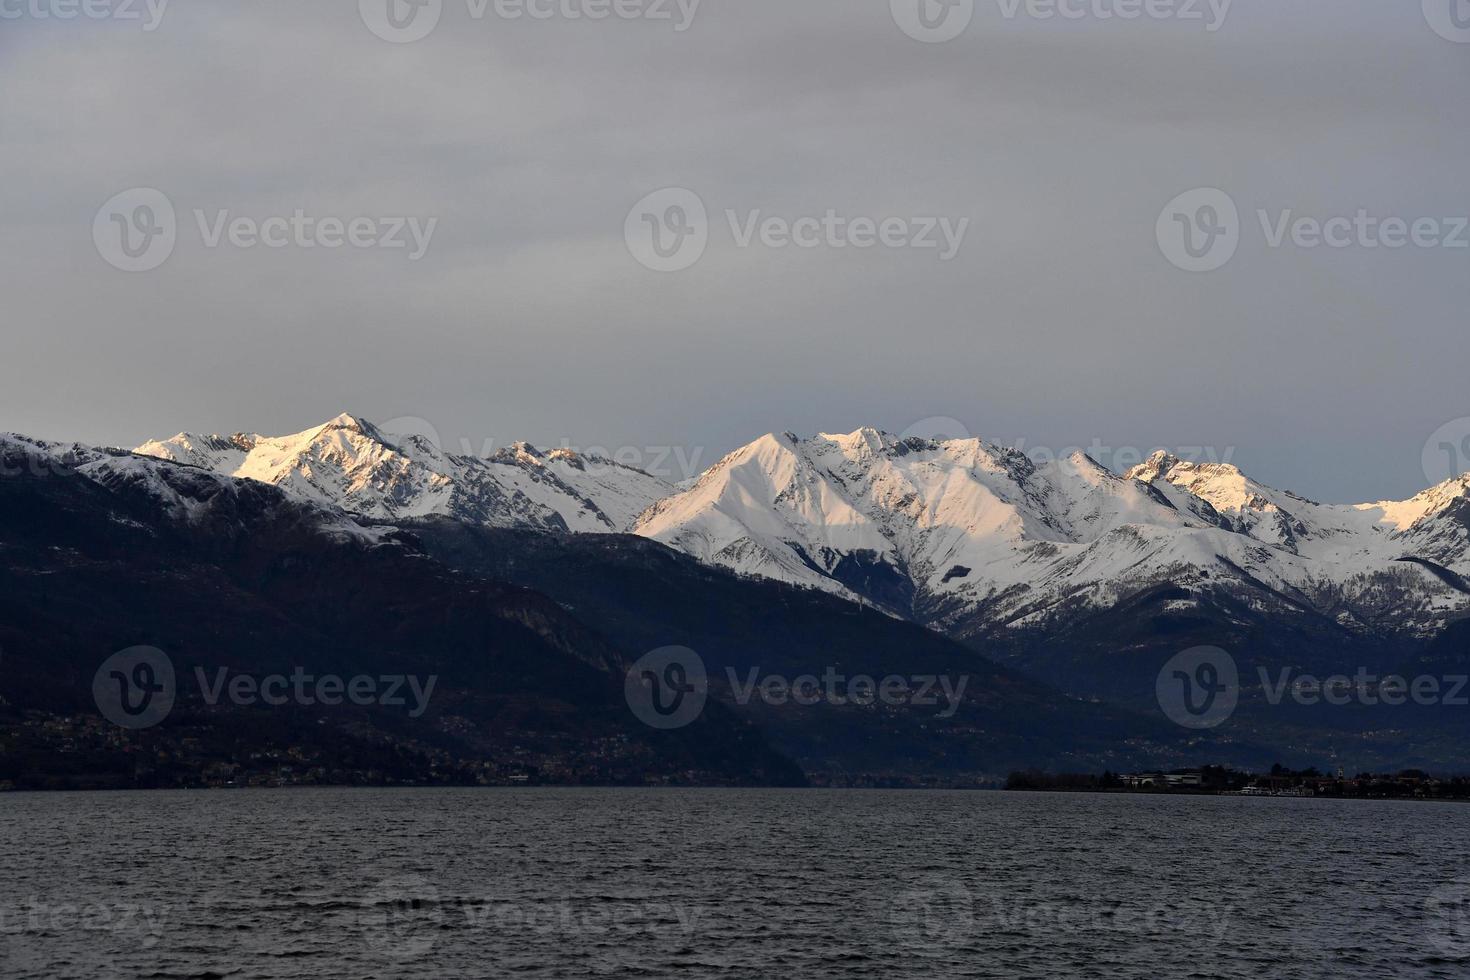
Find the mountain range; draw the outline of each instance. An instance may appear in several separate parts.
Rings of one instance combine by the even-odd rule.
[[[90,672],[108,651],[143,642],[169,648],[194,667],[291,662],[414,663],[446,676],[444,702],[410,731],[394,716],[353,717],[340,728],[285,727],[333,760],[373,758],[378,768],[424,780],[488,776],[479,758],[511,752],[531,778],[858,785],[981,785],[1019,767],[1096,770],[1192,762],[1455,766],[1470,748],[1458,710],[1411,707],[1390,718],[1354,707],[1326,712],[1269,702],[1262,679],[1271,671],[1469,672],[1470,478],[1456,479],[1403,502],[1327,506],[1256,482],[1231,465],[1191,463],[1161,452],[1127,473],[1113,473],[1083,454],[1044,462],[977,440],[905,439],[867,428],[845,435],[765,435],[678,486],[597,454],[519,444],[484,456],[451,454],[426,435],[397,435],[345,414],[290,436],[181,434],[122,451],[0,435],[0,574],[5,592],[0,712],[85,710]],[[793,710],[739,699],[732,679],[756,671],[821,674],[827,667],[850,673],[963,676],[974,683],[954,718],[831,704]],[[692,647],[706,659],[714,714],[673,743],[628,726],[619,680],[642,653],[671,644]],[[1228,649],[1241,667],[1240,709],[1219,731],[1185,731],[1163,718],[1154,690],[1163,663],[1197,644]],[[185,713],[178,724],[219,728],[223,720]],[[572,777],[567,759],[600,761]]]
[[[425,435],[388,435],[369,423],[345,414],[320,426],[290,436],[274,437],[247,434],[200,436],[185,433],[136,448],[137,455],[166,459],[230,476],[271,484],[293,495],[337,507],[374,520],[390,521],[436,515],[491,527],[586,533],[610,533],[626,530],[648,506],[672,492],[672,488],[652,475],[596,457],[584,457],[567,449],[542,452],[522,442],[484,458],[449,454]]]
[[[1169,724],[1065,695],[921,626],[828,593],[708,566],[644,537],[491,527],[438,513],[376,521],[309,494],[153,456],[0,435],[0,787],[50,788],[213,785],[217,782],[568,783],[747,785],[986,785],[1018,767],[1099,768],[1231,754],[1256,764],[1272,757],[1264,747],[1230,737],[1198,745]],[[112,652],[146,645],[167,653],[179,677],[235,675],[404,673],[437,678],[434,696],[420,719],[386,708],[234,705],[202,699],[203,686],[184,684],[173,712],[157,727],[127,734],[100,724],[92,701],[94,672]],[[829,668],[844,675],[960,678],[966,689],[953,711],[830,700],[814,706],[740,701],[731,676],[823,674]],[[710,703],[692,726],[667,733],[645,727],[624,704],[626,672],[647,650],[671,644],[698,650],[710,677]],[[400,457],[367,425],[339,420],[311,435],[312,462],[279,471],[318,488],[359,471],[340,446],[369,439],[376,466],[403,476]],[[540,454],[527,450],[491,466],[537,467]]]
[[[262,484],[123,452],[0,437],[0,788],[141,788],[213,785],[613,783],[802,785],[806,778],[762,733],[722,704],[714,702],[685,730],[655,733],[630,715],[623,690],[631,657],[551,599],[525,587],[465,575],[430,559],[401,532],[388,526],[363,527],[343,512]],[[433,694],[420,718],[392,704],[210,701],[202,677],[237,676],[433,677]],[[167,656],[179,681],[177,702],[160,725],[130,732],[102,723],[93,697],[94,675],[110,654],[142,645]]]
[[[1319,616],[1356,635],[1432,634],[1470,609],[1470,474],[1403,501],[1329,506],[1256,482],[1232,465],[1191,463],[1161,452],[1125,474],[1115,474],[1083,454],[1039,464],[1021,452],[971,439],[900,438],[866,427],[846,435],[766,435],[727,456],[682,488],[608,459],[562,450],[542,452],[524,442],[485,458],[450,455],[423,436],[391,437],[365,421],[347,415],[288,437],[180,435],[140,446],[135,452],[263,482],[373,520],[392,522],[436,515],[491,528],[639,535],[732,571],[821,589],[962,637],[1017,632],[1105,611],[1151,588],[1166,584],[1180,591],[1171,608],[1182,613],[1227,594],[1266,614]]]

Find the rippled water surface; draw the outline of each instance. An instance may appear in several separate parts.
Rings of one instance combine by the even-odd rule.
[[[101,977],[760,977],[1470,977],[1470,930],[1465,915],[1470,806],[1265,799],[955,793],[549,790],[301,791],[0,796],[3,886],[0,913],[0,977]]]

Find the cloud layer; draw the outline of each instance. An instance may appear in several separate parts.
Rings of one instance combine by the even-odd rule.
[[[1470,47],[1438,36],[1418,5],[1349,0],[1236,0],[1215,32],[1195,20],[1098,18],[1127,2],[1068,4],[1084,17],[1039,19],[998,0],[980,0],[964,34],[938,45],[908,38],[883,0],[703,0],[683,32],[673,19],[567,19],[597,0],[556,0],[553,17],[509,19],[449,0],[433,33],[409,45],[375,37],[353,0],[171,3],[154,31],[121,19],[35,17],[36,0],[8,1],[23,17],[0,21],[1,226],[8,372],[0,392],[0,428],[125,445],[185,428],[288,432],[348,410],[371,418],[424,417],[453,440],[704,447],[711,457],[768,430],[903,429],[932,415],[956,418],[976,435],[1037,445],[1214,446],[1263,479],[1333,501],[1405,496],[1421,488],[1424,440],[1445,421],[1470,414],[1463,371],[1470,360],[1470,248],[1271,248],[1256,215],[1445,217],[1469,213]],[[315,217],[440,219],[423,259],[383,248],[205,247],[194,212],[262,220],[300,211]],[[915,248],[739,247],[725,212],[739,217],[969,218],[964,246],[951,262]],[[1241,209],[1240,249],[1228,265],[1210,274],[1181,273],[1162,256],[1154,231],[1164,203],[1194,187],[1223,188]],[[160,189],[178,210],[178,244],[164,265],[148,273],[120,273],[100,257],[91,230],[102,202],[134,186]],[[630,207],[664,186],[694,190],[710,212],[709,248],[689,270],[661,275],[638,264],[623,240]]]

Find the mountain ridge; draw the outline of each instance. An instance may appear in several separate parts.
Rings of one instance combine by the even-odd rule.
[[[394,436],[353,415],[343,414],[322,425],[279,438],[250,434],[200,436],[186,432],[137,447],[135,453],[201,467],[229,476],[254,479],[376,519],[393,520],[441,515],[497,527],[524,527],[541,530],[604,533],[620,532],[653,500],[673,489],[657,478],[613,461],[564,450],[542,451],[522,442],[485,457],[450,454],[424,435]]]
[[[1265,610],[1284,602],[1343,619],[1350,628],[1378,631],[1385,623],[1356,622],[1333,606],[1360,601],[1387,586],[1408,588],[1415,598],[1392,628],[1430,633],[1470,611],[1461,583],[1470,578],[1470,475],[1458,477],[1406,500],[1330,506],[1257,482],[1229,463],[1193,463],[1163,451],[1119,475],[1082,453],[1038,462],[1020,451],[975,440],[898,437],[874,428],[810,437],[769,433],[726,455],[698,476],[677,486],[630,467],[563,449],[546,454],[522,442],[485,458],[450,455],[424,436],[393,437],[357,417],[345,415],[290,437],[181,435],[140,445],[136,451],[266,483],[388,523],[440,515],[492,528],[604,534],[632,532],[733,571],[819,588],[965,637],[998,628],[1024,630],[1058,615],[1102,611],[1148,588],[1167,583],[1199,596],[1221,588],[1241,588]]]

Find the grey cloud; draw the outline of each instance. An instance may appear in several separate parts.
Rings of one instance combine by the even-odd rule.
[[[1415,3],[1237,0],[1217,34],[1178,24],[1008,22],[985,0],[967,34],[943,45],[918,44],[897,30],[884,0],[705,0],[689,32],[649,23],[474,22],[451,0],[438,31],[414,45],[388,45],[365,30],[354,2],[176,2],[153,34],[115,24],[0,22],[0,198],[8,373],[0,394],[0,428],[124,445],[184,428],[290,431],[349,410],[371,417],[421,416],[475,441],[706,446],[711,457],[765,431],[905,427],[924,416],[955,416],[978,434],[1044,445],[1226,446],[1261,479],[1334,501],[1405,495],[1419,489],[1422,441],[1445,420],[1465,415],[1467,253],[1267,250],[1256,233],[1227,268],[1201,277],[1180,273],[1161,258],[1152,231],[1163,203],[1192,186],[1227,188],[1251,225],[1256,208],[1414,215],[1470,212],[1463,165],[1470,156],[1470,50],[1431,33]],[[187,235],[161,270],[128,276],[103,264],[91,244],[91,217],[108,196],[134,185],[164,189],[188,224],[193,207],[244,214],[421,215],[441,218],[430,253],[418,264],[389,253],[206,250]],[[738,249],[719,228],[725,208],[774,214],[951,215],[973,219],[964,249],[952,264],[919,253]],[[661,277],[636,265],[621,242],[627,209],[648,191],[673,184],[698,190],[717,223],[709,253],[690,271]]]

